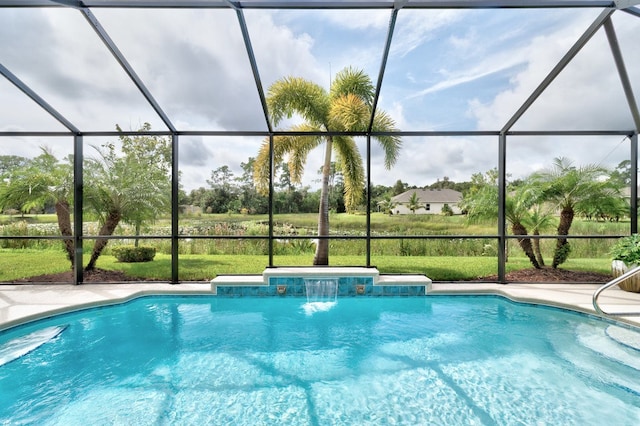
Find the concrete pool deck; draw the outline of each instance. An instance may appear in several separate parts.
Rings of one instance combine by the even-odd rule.
[[[62,284],[41,285],[13,284],[0,285],[0,331],[23,323],[57,314],[91,307],[122,303],[140,297],[150,295],[212,295],[210,282],[177,284],[136,282],[119,284],[83,284],[78,286]],[[559,307],[590,314],[596,314],[592,304],[592,295],[599,285],[591,284],[538,284],[514,283],[510,284],[478,283],[433,283],[428,295],[418,297],[427,297],[441,295],[494,295],[503,296],[514,301]],[[602,293],[599,300],[601,308],[606,312],[640,312],[640,294],[622,291],[616,286]],[[622,322],[640,327],[640,315],[614,318]]]

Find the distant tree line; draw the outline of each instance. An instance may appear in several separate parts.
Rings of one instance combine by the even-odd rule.
[[[226,165],[213,170],[206,186],[199,187],[181,195],[180,203],[200,207],[204,213],[229,213],[266,214],[268,210],[268,197],[256,191],[252,173],[255,158],[251,157],[247,161],[240,164],[242,172],[239,177]],[[320,196],[320,189],[313,189],[309,186],[294,184],[291,180],[287,163],[283,162],[276,165],[274,185],[274,214],[297,213],[317,213]],[[371,185],[371,202],[370,211],[378,211],[380,203],[404,192],[414,189],[451,189],[465,194],[472,186],[472,182],[454,182],[446,176],[434,183],[420,187],[397,180],[392,186],[378,185]],[[347,212],[344,200],[344,181],[341,172],[335,168],[335,163],[332,163],[329,181],[329,210],[338,214]],[[362,188],[361,202],[352,211],[366,211],[366,190]],[[322,172],[320,168],[318,177]]]
[[[242,175],[236,176],[227,164],[212,171],[210,179],[206,181],[207,185],[191,191],[181,197],[180,203],[200,207],[204,213],[227,213],[266,214],[268,210],[268,196],[258,193],[254,184],[253,173],[255,158],[250,157],[247,162],[241,162]],[[294,185],[291,181],[286,162],[276,165],[276,179],[274,183],[274,213],[308,213],[317,211],[319,199],[319,191],[312,190],[309,186]],[[329,199],[333,210],[344,213],[344,205],[339,196],[334,196]],[[340,178],[335,176],[332,180],[331,191],[333,195],[338,194],[342,191],[342,182]]]

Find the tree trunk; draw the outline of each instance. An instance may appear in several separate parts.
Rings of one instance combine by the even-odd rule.
[[[537,260],[531,244],[531,239],[527,238],[517,239],[520,246],[529,259],[533,266],[537,269],[542,269]],[[512,231],[514,235],[527,235],[527,230],[522,224],[518,223],[512,223]]]
[[[533,248],[538,263],[541,267],[545,266],[545,264],[541,253],[540,244],[540,239],[537,238],[532,240]],[[540,235],[539,230],[535,229],[533,233],[534,235],[538,236]]]
[[[554,269],[567,260],[570,252],[570,244],[566,238],[558,238],[554,254],[553,262],[552,266]],[[574,216],[573,207],[569,206],[563,208],[560,215],[560,221],[557,230],[557,234],[561,236],[568,235]]]
[[[313,262],[314,265],[329,265],[329,240],[320,237],[329,236],[329,182],[331,167],[332,145],[332,137],[327,137],[325,149],[325,154],[322,177],[322,183],[319,207],[318,226],[318,237],[315,254]]]
[[[120,211],[110,211],[104,223],[99,232],[99,235],[111,236],[119,223],[121,216]],[[97,238],[94,245],[89,263],[84,270],[89,271],[95,269],[95,265],[101,253],[108,243],[108,239],[102,238]]]
[[[135,233],[136,237],[134,240],[134,247],[139,247],[139,239],[138,237],[140,234],[141,225],[140,222],[136,222],[135,225]]]
[[[68,201],[64,200],[58,200],[55,204],[55,208],[59,230],[62,236],[72,237],[73,233],[71,223],[70,207]],[[68,259],[71,263],[71,269],[73,269],[75,260],[74,251],[74,242],[72,238],[63,240]]]

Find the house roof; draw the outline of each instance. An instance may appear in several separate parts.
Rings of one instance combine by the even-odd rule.
[[[407,203],[414,193],[416,192],[419,202],[424,203],[428,202],[437,203],[437,202],[444,203],[457,203],[461,200],[462,196],[460,192],[450,189],[416,189],[411,189],[393,197],[392,196],[392,201],[398,203]]]

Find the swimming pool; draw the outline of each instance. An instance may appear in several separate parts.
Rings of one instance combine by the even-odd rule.
[[[498,297],[435,297],[418,298],[342,298],[327,311],[304,310],[304,298],[145,297],[121,305],[87,310],[8,330],[0,335],[0,347],[43,328],[58,326],[67,327],[54,338],[23,356],[0,366],[0,424],[231,424],[235,425],[282,424],[292,425],[467,424],[597,424],[636,425],[640,420],[640,353],[611,338],[629,333],[637,337],[637,331],[571,312],[510,302]]]

